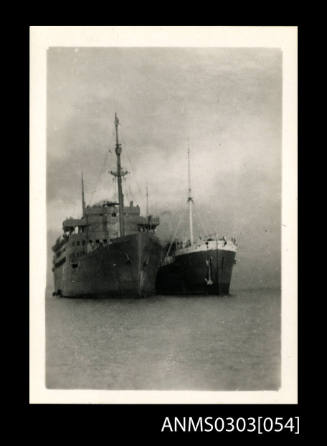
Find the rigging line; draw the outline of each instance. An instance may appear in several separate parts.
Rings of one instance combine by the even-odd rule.
[[[141,196],[143,195],[142,188],[141,188],[139,183],[137,180],[135,175],[132,174],[135,172],[135,171],[133,167],[133,164],[128,154],[128,151],[126,151],[125,150],[124,155],[126,158],[129,165],[129,167],[131,171],[131,175],[133,175],[133,182],[136,184],[138,191],[137,191],[140,195]],[[121,138],[122,145],[126,146],[125,140],[123,136]]]
[[[143,195],[142,190],[138,181],[135,175],[131,174],[133,175],[133,182],[136,184],[137,188],[137,193],[141,196]],[[134,168],[133,170],[133,165],[128,155],[126,153],[126,157],[130,166],[132,172],[135,172]]]
[[[176,238],[177,233],[180,226],[181,222],[183,219],[183,214],[182,212],[179,218],[178,224],[176,226],[175,232],[172,238],[168,249],[164,258],[164,260],[168,257],[173,243]]]
[[[138,197],[143,197],[144,193],[143,189],[137,179],[135,173],[134,165],[133,164],[127,150],[127,151],[124,152],[124,154],[128,163],[128,167],[130,168],[130,175],[132,176],[133,182],[131,183],[136,184],[136,193],[140,196]],[[128,146],[124,137],[122,134],[121,138],[121,142],[123,146]],[[137,197],[135,193],[131,193],[133,200],[136,201]]]
[[[205,215],[205,220],[208,221],[212,221],[211,217],[212,219],[212,213],[210,212],[209,214],[208,209],[209,208],[205,208],[203,211],[204,217]],[[207,235],[210,235],[209,232],[210,231],[207,231]],[[207,230],[210,228],[206,227]],[[211,227],[212,229],[212,225],[211,223]],[[214,228],[216,229],[215,226]]]
[[[101,165],[96,183],[95,189],[93,190],[90,202],[91,205],[93,203],[93,199],[98,187],[100,179],[103,174],[106,167],[108,155],[109,155],[109,150],[105,152],[104,162]]]
[[[205,236],[209,235],[209,234],[207,230],[208,229],[201,218],[198,214],[197,210],[194,206],[195,210],[195,212],[194,213],[197,219],[200,223],[201,230],[203,231],[203,236]]]
[[[129,183],[130,182],[126,182],[126,187],[125,189],[127,192],[126,196],[127,194],[128,201],[133,200],[133,202],[135,198],[133,192]]]
[[[209,235],[209,229],[207,225],[207,222],[211,220],[208,218],[208,214],[207,213],[206,218],[203,218],[201,213],[197,212],[198,218],[200,221],[201,228],[205,231],[204,235]]]

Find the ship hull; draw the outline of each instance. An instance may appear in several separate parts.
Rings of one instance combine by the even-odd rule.
[[[55,293],[64,297],[144,297],[155,293],[155,281],[160,262],[161,248],[159,241],[155,235],[146,231],[121,237],[115,240],[109,245],[101,247],[72,261],[68,259],[64,263],[54,270],[54,277]]]
[[[222,249],[210,249],[212,250],[198,251],[176,256],[173,262],[160,267],[158,272],[156,284],[157,292],[161,294],[183,294],[187,295],[198,294],[225,295],[229,295],[233,266],[235,262],[235,251]]]

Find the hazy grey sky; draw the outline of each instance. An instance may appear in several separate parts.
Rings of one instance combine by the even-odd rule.
[[[112,178],[106,171],[115,168],[114,145],[114,112],[119,115],[123,166],[130,171],[124,185],[126,202],[133,199],[145,213],[145,184],[149,184],[150,212],[159,214],[162,223],[157,234],[165,240],[178,221],[182,217],[180,236],[186,230],[187,146],[189,139],[192,156],[192,182],[195,205],[195,233],[207,231],[238,237],[239,245],[238,261],[232,282],[235,288],[279,285],[280,263],[281,161],[281,121],[282,53],[279,49],[107,48],[50,48],[48,52],[47,187],[49,245],[60,232],[62,221],[66,216],[81,216],[80,175],[84,171],[87,204],[105,198],[112,199],[116,193]]]

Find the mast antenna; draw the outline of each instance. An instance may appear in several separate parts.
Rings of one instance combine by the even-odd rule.
[[[189,209],[189,224],[190,240],[192,246],[193,244],[193,202],[191,184],[191,176],[190,155],[190,146],[188,142],[188,151],[187,149],[188,157],[188,196],[187,200]]]
[[[149,214],[149,198],[148,189],[148,185],[146,182],[146,215],[148,218]]]
[[[85,212],[85,200],[84,191],[84,187],[83,172],[81,174],[81,184],[82,200],[82,215],[84,218]]]
[[[115,151],[117,159],[117,171],[111,171],[111,174],[116,177],[117,177],[118,189],[119,213],[119,221],[120,235],[121,237],[125,235],[124,214],[124,198],[122,186],[122,179],[128,172],[122,170],[121,161],[120,156],[122,152],[122,148],[119,142],[119,135],[118,130],[119,120],[115,112],[115,128],[116,140]]]

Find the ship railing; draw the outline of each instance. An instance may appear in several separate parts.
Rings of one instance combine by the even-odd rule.
[[[177,250],[179,249],[183,249],[188,248],[192,246],[199,246],[203,244],[203,243],[212,242],[223,242],[226,244],[232,244],[237,245],[236,239],[233,237],[228,238],[230,237],[220,236],[219,238],[217,234],[209,234],[204,236],[200,236],[191,244],[190,240],[175,240],[174,245]]]
[[[197,239],[196,243],[202,243],[208,241],[215,241],[220,242],[218,241],[223,241],[227,243],[231,243],[235,245],[237,245],[236,238],[234,237],[219,236],[215,233],[211,234],[208,234],[204,236],[199,236],[198,241]]]

